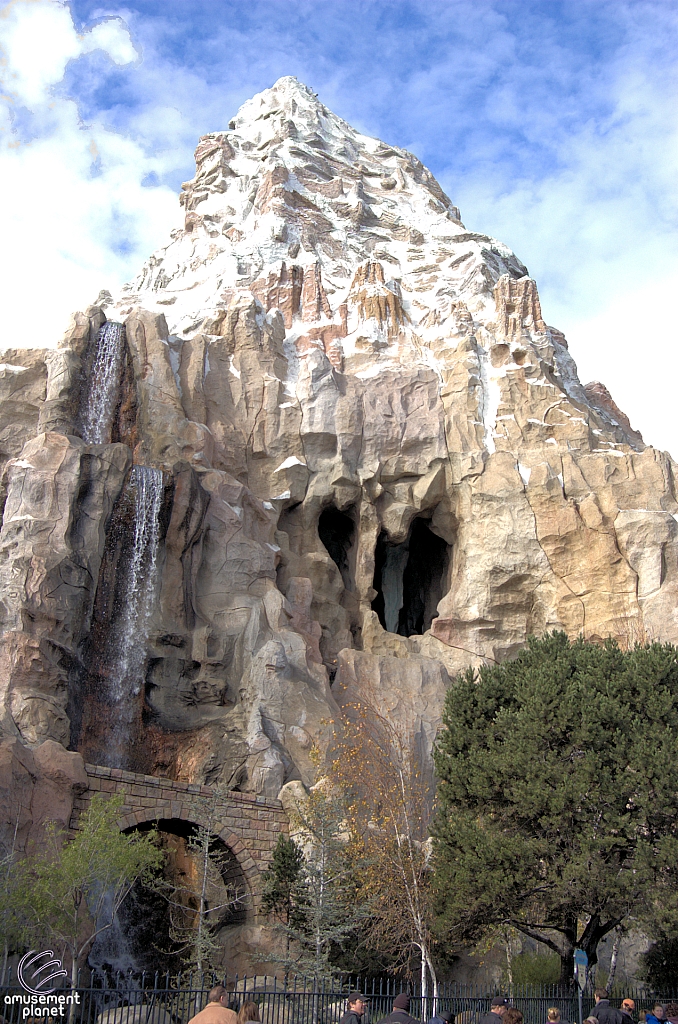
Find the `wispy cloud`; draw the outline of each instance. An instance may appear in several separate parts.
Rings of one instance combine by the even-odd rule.
[[[178,212],[173,193],[192,171],[192,151],[199,134],[225,127],[240,103],[284,74],[294,74],[317,90],[325,103],[360,129],[415,151],[442,181],[469,226],[498,236],[514,247],[538,281],[546,319],[565,330],[584,379],[602,378],[648,440],[678,452],[678,432],[672,413],[676,342],[669,288],[678,291],[678,205],[674,186],[678,153],[676,122],[678,5],[659,0],[235,0],[128,0],[119,4],[76,0],[69,6],[50,0],[14,0],[0,13],[0,31],[7,51],[7,25],[24,27],[10,44],[15,103],[7,113],[5,137],[22,145],[2,148],[0,170],[11,181],[12,195],[30,195],[30,203],[10,215],[9,231],[16,257],[11,273],[13,295],[45,295],[44,332],[51,337],[68,310],[132,274],[149,251],[161,242]],[[20,307],[10,329],[18,341],[25,317]]]

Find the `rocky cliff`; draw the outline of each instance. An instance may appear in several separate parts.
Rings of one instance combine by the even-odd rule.
[[[309,778],[311,745],[325,742],[339,703],[364,693],[402,723],[426,752],[431,747],[449,677],[465,665],[511,657],[531,634],[560,627],[573,636],[678,639],[678,512],[672,459],[646,445],[601,384],[581,385],[564,336],[544,323],[535,282],[519,259],[501,242],[463,227],[458,210],[415,156],[354,131],[296,79],[285,78],[244,105],[227,129],[200,139],[194,179],[182,185],[181,223],[130,284],[77,315],[57,349],[7,351],[0,372],[3,523],[0,538],[2,732],[33,749],[52,739],[101,763],[275,796],[286,781]]]

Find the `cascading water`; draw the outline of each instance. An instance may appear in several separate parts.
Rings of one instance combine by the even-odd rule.
[[[162,471],[150,467],[133,466],[124,496],[125,526],[113,543],[124,541],[124,554],[117,563],[114,585],[113,613],[105,633],[106,641],[95,655],[96,671],[94,675],[100,701],[99,712],[94,714],[98,763],[120,768],[130,768],[130,753],[135,741],[135,727],[138,723],[149,622],[153,611],[158,575],[158,552],[160,536],[160,515],[164,492]],[[90,966],[113,984],[116,975],[126,976],[129,984],[134,987],[139,970],[128,931],[120,917],[116,914],[111,925],[96,941],[88,958]],[[109,893],[102,917],[109,920],[112,908]],[[133,891],[125,899],[134,911]],[[105,719],[101,721],[102,703],[105,707]]]
[[[163,471],[135,465],[113,511],[107,532],[106,543],[98,580],[90,633],[83,650],[84,672],[72,694],[70,707],[73,724],[73,741],[86,760],[105,766],[138,770],[139,754],[143,759],[142,739],[143,689],[148,631],[157,589],[160,536],[160,516],[164,495]]]
[[[95,353],[90,375],[90,385],[86,403],[82,418],[82,429],[83,439],[88,443],[99,444],[110,443],[113,421],[118,403],[120,382],[123,359],[125,327],[119,323],[108,321],[100,329]]]
[[[114,628],[111,634],[106,669],[108,688],[108,699],[113,711],[111,726],[111,758],[119,762],[113,766],[121,767],[130,744],[130,727],[136,715],[136,700],[141,690],[148,625],[152,613],[157,581],[157,559],[159,540],[159,517],[163,496],[163,476],[161,471],[150,467],[133,466],[128,487],[134,494],[133,540],[129,559],[123,568],[116,595],[117,614]]]

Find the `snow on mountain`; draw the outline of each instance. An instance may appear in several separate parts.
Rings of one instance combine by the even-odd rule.
[[[325,352],[335,368],[365,379],[402,364],[431,366],[444,379],[470,337],[478,365],[479,412],[486,449],[493,451],[506,430],[500,416],[502,381],[513,367],[533,386],[550,384],[577,404],[593,409],[611,431],[599,431],[601,447],[626,443],[642,447],[642,440],[613,403],[583,390],[562,334],[543,323],[536,286],[519,258],[497,239],[465,229],[457,209],[425,166],[411,153],[361,134],[325,107],[307,86],[288,76],[242,105],[228,129],[201,137],[196,152],[196,176],[182,186],[183,227],[176,228],[168,245],[152,254],[135,280],[124,286],[110,315],[124,317],[136,306],[164,313],[177,345],[199,332],[216,335],[225,310],[240,291],[253,292],[265,313],[278,308],[284,317],[289,365],[315,348]]]

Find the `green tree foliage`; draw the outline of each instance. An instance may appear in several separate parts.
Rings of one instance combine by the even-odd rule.
[[[659,992],[674,991],[678,990],[678,937],[662,938],[655,942],[641,958],[641,976],[653,990]]]
[[[512,979],[514,985],[554,985],[558,983],[561,971],[560,964],[560,958],[555,954],[521,953],[514,956],[512,962]]]
[[[285,951],[268,956],[286,971],[305,975],[317,981],[330,978],[341,971],[336,958],[346,942],[350,940],[368,912],[368,907],[355,901],[355,861],[348,854],[348,839],[344,823],[345,809],[342,798],[326,778],[319,778],[308,794],[298,800],[289,822],[296,837],[295,849],[302,852],[302,860],[288,847],[285,853],[285,879],[270,872],[268,882],[269,906],[279,919],[278,929],[286,937]],[[296,881],[292,877],[298,864],[299,869]]]
[[[631,915],[678,922],[678,652],[670,645],[653,644],[623,652],[612,640],[601,646],[556,633],[531,641],[515,661],[464,673],[449,691],[435,757],[439,779],[438,814],[433,832],[437,927],[448,942],[472,942],[502,922],[545,944],[561,957],[562,980],[571,980],[573,949],[581,946],[595,965],[599,940]]]
[[[304,863],[303,851],[294,841],[281,833],[278,838],[269,869],[263,875],[264,886],[262,896],[262,908],[265,913],[276,916],[284,925],[295,927],[305,920],[305,909],[301,880]]]
[[[45,845],[25,860],[21,874],[21,890],[17,895],[24,912],[27,929],[38,947],[49,944],[53,948],[66,951],[70,959],[72,985],[76,983],[78,969],[82,966],[96,937],[111,926],[117,912],[136,880],[144,878],[159,865],[162,857],[150,834],[122,834],[117,825],[123,802],[121,797],[104,798],[96,793],[80,820],[79,831],[71,838],[55,827],[48,828]]]

